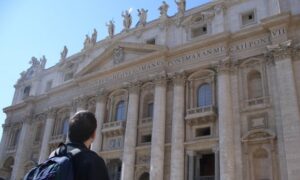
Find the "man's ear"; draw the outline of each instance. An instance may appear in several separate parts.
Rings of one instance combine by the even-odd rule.
[[[95,130],[91,137],[93,139],[95,139],[96,135],[96,130]]]

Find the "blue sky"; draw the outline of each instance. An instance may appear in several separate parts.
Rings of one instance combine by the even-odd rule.
[[[45,55],[47,60],[46,68],[53,66],[59,61],[60,53],[65,44],[69,50],[68,56],[78,52],[82,49],[85,34],[91,34],[95,27],[98,32],[98,40],[105,38],[107,35],[107,30],[105,23],[112,19],[116,22],[116,33],[121,32],[122,24],[121,12],[132,8],[133,26],[137,21],[137,9],[142,8],[148,9],[148,20],[152,20],[159,17],[158,7],[160,6],[162,1],[158,0],[112,0],[108,1],[96,0],[86,0],[82,1],[78,0],[0,0],[0,73],[0,82],[1,86],[0,91],[0,124],[4,123],[6,116],[2,111],[3,108],[11,105],[14,92],[14,85],[20,76],[19,74],[30,66],[29,62],[32,56],[39,58]],[[209,0],[187,0],[187,9],[209,2]],[[173,0],[165,0],[169,5],[169,15],[173,15],[176,11],[176,6]],[[2,135],[2,128],[0,128],[0,138]]]

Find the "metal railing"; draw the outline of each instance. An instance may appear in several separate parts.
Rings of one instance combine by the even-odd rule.
[[[127,121],[115,121],[113,122],[104,123],[103,125],[103,129],[112,128],[121,127],[125,127],[125,122]]]
[[[258,98],[254,98],[247,100],[246,101],[246,106],[252,106],[262,104],[269,104],[269,97],[260,97]]]
[[[213,111],[214,107],[211,105],[207,106],[204,106],[193,108],[187,110],[187,113],[188,115],[198,113],[210,112]]]

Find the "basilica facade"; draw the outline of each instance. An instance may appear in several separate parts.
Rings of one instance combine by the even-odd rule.
[[[30,68],[21,73],[21,77],[15,85],[15,93],[12,105],[4,109],[7,116],[4,126],[0,149],[0,177],[13,180],[20,180],[29,169],[46,160],[49,154],[59,143],[67,140],[68,124],[70,117],[78,110],[88,110],[95,113],[97,120],[96,138],[91,149],[97,153],[105,160],[112,180],[295,180],[300,180],[300,116],[299,112],[300,90],[300,0],[219,0],[186,10],[185,0],[171,4],[164,3],[159,7],[160,18],[147,23],[147,13],[151,13],[144,9],[139,10],[139,21],[135,27],[131,27],[132,21],[130,12],[123,12],[123,31],[115,35],[114,21],[107,23],[108,37],[97,42],[97,31],[90,37],[86,36],[82,51],[69,56],[67,46],[61,53],[61,58],[56,65],[45,69],[46,58],[32,58]],[[168,15],[168,9],[170,5],[178,6],[177,13],[172,16]]]

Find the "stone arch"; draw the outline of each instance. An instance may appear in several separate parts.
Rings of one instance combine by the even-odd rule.
[[[37,165],[37,163],[33,161],[30,161],[26,162],[24,166],[24,170],[25,174],[29,172],[31,169]]]
[[[125,107],[125,118],[127,115],[128,97],[128,90],[124,89],[119,89],[114,91],[113,91],[109,94],[106,106],[106,113],[105,113],[107,118],[106,119],[105,117],[106,121],[105,123],[114,121],[116,118],[116,109],[118,105],[121,101],[124,101]]]
[[[254,179],[271,179],[272,175],[272,160],[269,153],[265,148],[261,147],[258,147],[252,154],[253,158],[252,156],[253,173]]]
[[[265,60],[264,58],[260,57],[250,57],[252,58],[248,58],[243,61],[240,65],[241,67],[245,67],[254,66],[258,64],[263,64]]]
[[[208,94],[211,95],[210,99],[211,103],[210,103],[213,107],[215,104],[216,94],[215,90],[216,90],[215,86],[216,72],[210,69],[201,69],[189,75],[187,79],[186,86],[186,96],[188,109],[190,109],[197,108],[199,103],[198,102],[198,93],[199,87],[200,87],[204,84],[208,84],[210,88],[211,92],[211,93]]]
[[[149,175],[150,170],[148,166],[141,166],[137,168],[135,172],[135,178],[136,180],[140,180],[140,178],[141,178],[143,174],[148,173]]]
[[[14,163],[14,157],[11,156],[7,158],[6,159],[3,164],[3,165],[0,170],[0,177],[6,180],[6,179],[9,180],[11,176],[12,171]]]
[[[147,172],[144,172],[139,178],[138,180],[149,180],[150,176],[151,175]]]

